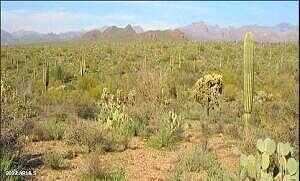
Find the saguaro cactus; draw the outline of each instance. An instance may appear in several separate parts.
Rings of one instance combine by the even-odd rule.
[[[173,64],[174,64],[173,60],[173,56],[171,55],[170,54],[170,58],[169,61],[170,59],[169,65],[170,63],[170,69],[172,73],[173,70]]]
[[[182,61],[181,57],[181,53],[180,51],[178,56],[179,62],[179,70],[181,67]]]
[[[245,34],[244,41],[244,89],[243,93],[244,109],[244,116],[245,126],[247,127],[249,121],[251,117],[252,107],[253,99],[253,95],[254,69],[253,65],[254,49],[254,45],[252,35],[249,31]]]
[[[47,61],[45,61],[43,67],[43,81],[45,88],[45,90],[46,92],[49,84],[49,65]]]
[[[83,76],[86,70],[86,66],[85,59],[82,55],[80,62],[80,75]]]
[[[17,74],[19,71],[19,59],[17,58],[16,62]]]

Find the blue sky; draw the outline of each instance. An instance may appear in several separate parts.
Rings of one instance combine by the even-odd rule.
[[[170,1],[166,2],[135,1],[119,2],[102,2],[98,1],[88,2],[49,2],[15,2],[1,1],[1,28],[11,32],[23,29],[26,30],[32,30],[45,33],[50,32],[58,33],[73,30],[88,30],[100,27],[106,25],[124,26],[128,24],[141,25],[145,30],[174,28],[187,25],[194,22],[203,21],[213,25],[217,24],[221,26],[234,26],[251,25],[255,24],[268,26],[278,24],[282,22],[298,25],[298,1],[280,2],[271,1],[245,2],[214,2],[210,1],[204,2],[197,1],[173,2]]]

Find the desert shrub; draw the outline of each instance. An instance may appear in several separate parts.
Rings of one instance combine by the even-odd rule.
[[[59,170],[59,169],[63,169],[67,167],[67,164],[65,159],[62,153],[56,152],[48,152],[50,153],[45,153],[45,155],[43,157],[44,164],[48,167],[52,169]]]
[[[78,106],[76,111],[78,116],[81,118],[86,119],[95,119],[97,115],[97,110],[94,105],[84,104],[85,105],[80,105]]]
[[[89,95],[86,91],[78,90],[73,90],[69,92],[67,96],[68,96],[66,100],[66,104],[67,103],[71,105],[73,105],[77,107],[85,105],[92,105],[94,102],[93,98],[89,96]]]
[[[63,138],[66,127],[66,123],[61,121],[53,120],[55,119],[49,119],[51,120],[39,121],[35,126],[33,132],[34,136],[35,136],[40,140],[60,140]]]
[[[133,118],[133,120],[130,125],[128,125],[132,131],[134,137],[135,136],[141,136],[146,137],[148,136],[150,131],[147,124],[147,120],[137,117],[138,118]]]
[[[99,124],[91,122],[84,122],[80,121],[69,126],[65,133],[64,140],[69,144],[74,144],[87,147],[89,151],[94,151],[92,150],[100,149],[100,150],[107,146],[107,143],[103,135],[104,135],[103,130]]]
[[[54,70],[53,72],[53,76],[55,80],[58,80],[64,82],[64,71],[62,66],[61,65],[57,65]]]
[[[241,85],[241,87],[237,87],[239,90],[242,86],[242,77],[240,77],[240,75],[234,70],[226,68],[225,67],[222,71],[223,79],[226,86],[229,85],[233,85],[237,86]]]
[[[235,101],[238,97],[239,93],[239,89],[233,84],[229,84],[225,86],[224,87],[224,97],[226,101]]]
[[[182,132],[182,118],[172,111],[170,111],[169,114],[165,115],[161,121],[161,125],[158,131],[154,136],[150,137],[149,144],[149,146],[153,147],[157,149],[165,148],[169,148],[175,144],[179,139]]]
[[[64,102],[66,96],[66,92],[64,90],[65,86],[63,85],[61,85],[56,87],[54,86],[49,88],[46,94],[45,93],[42,97],[44,100],[43,101],[49,104],[49,103],[52,104],[59,104],[63,102]]]
[[[6,172],[9,171],[13,171],[16,167],[13,160],[3,155],[1,155],[0,160],[0,180],[18,181],[20,181],[23,179],[19,176],[15,175],[7,175]]]
[[[107,127],[111,129],[116,133],[125,137],[132,136],[136,135],[136,131],[138,125],[134,123],[136,123],[133,119],[129,117],[123,112],[122,111],[120,107],[116,106],[111,108],[110,112],[106,118],[106,123]]]
[[[161,128],[158,133],[150,138],[149,143],[150,146],[154,148],[159,149],[166,147],[170,147],[171,146],[176,142],[176,138],[171,132],[164,128]]]
[[[144,131],[146,129],[146,125],[141,121],[138,119],[134,119],[132,118],[124,111],[126,102],[128,102],[123,99],[125,97],[123,96],[122,96],[120,91],[117,91],[117,94],[115,95],[110,94],[107,90],[108,89],[104,89],[101,98],[101,102],[99,102],[98,106],[100,109],[98,116],[98,121],[104,123],[105,126],[116,134],[120,136],[127,137],[136,136],[140,133]],[[131,99],[132,99],[129,95],[127,100],[132,103]]]
[[[198,147],[195,147],[193,151],[184,157],[179,164],[185,169],[191,172],[198,172],[202,170],[208,170],[218,164],[218,163],[215,156],[207,151],[202,149]]]
[[[293,143],[296,141],[297,131],[297,120],[296,122],[297,117],[296,110],[291,109],[291,105],[288,103],[279,102],[271,101],[272,102],[257,103],[254,108],[254,114],[255,112],[253,120],[257,122],[252,123],[256,125],[258,124],[260,129],[264,129],[262,130],[271,138],[276,140],[274,141],[283,141]]]
[[[100,99],[102,94],[103,87],[101,85],[97,85],[97,86],[90,89],[89,92],[89,96],[93,97],[95,99]]]
[[[9,158],[14,158],[19,156],[22,151],[23,145],[20,140],[20,136],[14,130],[10,130],[4,131],[6,130],[1,130],[0,145],[1,149],[0,156],[5,156]]]
[[[161,93],[162,79],[163,78],[159,76],[159,72],[156,72],[152,70],[148,71],[143,70],[143,71],[138,72],[137,76],[136,85],[136,96],[139,102],[140,101],[151,102],[156,103],[160,101]]]
[[[65,133],[64,140],[69,144],[73,144],[81,146],[87,149],[88,152],[97,151],[103,152],[104,151],[122,151],[126,149],[127,144],[128,140],[122,136],[114,133],[116,132],[111,132],[111,130],[107,129],[103,123],[97,122],[91,122],[79,121],[74,124],[73,124],[67,129]]]
[[[57,121],[62,122],[66,121],[68,116],[67,113],[61,112],[57,112],[59,113],[55,113],[54,116],[54,117]]]
[[[79,77],[77,81],[77,86],[79,90],[85,90],[87,91],[91,89],[92,88],[96,87],[98,83],[96,79],[93,76],[89,75],[84,75],[86,76]]]
[[[84,173],[82,175],[81,180],[94,180],[113,181],[125,181],[126,176],[124,171],[121,169],[119,169],[115,168],[110,170],[108,166],[103,164],[101,159],[100,158],[97,154],[93,154],[89,156],[86,161],[86,169]]]
[[[172,176],[173,178],[180,178],[183,173],[186,172],[195,172],[199,173],[203,171],[207,172],[207,180],[237,180],[234,174],[231,174],[226,170],[221,167],[215,156],[206,150],[198,146],[195,146],[191,152],[184,156],[182,156],[176,166]],[[176,177],[174,177],[175,173]]]

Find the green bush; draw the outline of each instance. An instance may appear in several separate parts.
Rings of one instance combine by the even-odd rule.
[[[134,136],[136,136],[146,130],[146,127],[145,122],[139,119],[134,119],[127,114],[124,110],[125,106],[123,101],[122,103],[122,96],[120,91],[119,90],[117,96],[111,95],[105,88],[104,90],[101,97],[101,101],[98,105],[98,106],[100,110],[98,114],[98,121],[104,123],[105,126],[116,134],[123,137],[128,138]]]
[[[87,91],[97,86],[98,83],[97,78],[96,80],[93,76],[89,75],[84,75],[86,76],[82,76],[78,78],[77,82],[77,86],[79,90],[83,90]]]
[[[48,152],[50,153],[45,153],[45,155],[43,157],[44,164],[48,167],[52,169],[59,170],[59,169],[63,169],[67,167],[67,164],[65,159],[62,153],[56,152]]]
[[[54,70],[53,72],[53,76],[55,80],[58,80],[64,82],[64,71],[62,66],[61,65],[57,65]]]
[[[85,105],[81,105],[77,107],[77,111],[76,111],[78,116],[81,118],[86,119],[91,119],[91,120],[96,118],[97,114],[97,111],[94,105],[90,105],[86,104]]]
[[[116,169],[116,168],[111,170],[106,166],[102,164],[102,161],[97,154],[92,154],[87,160],[85,166],[86,164],[86,170],[82,175],[81,180],[94,180],[113,181],[125,181],[126,176],[124,170],[120,169]]]
[[[6,172],[9,171],[13,171],[16,166],[14,164],[13,160],[8,158],[8,157],[1,155],[0,160],[0,180],[18,181],[20,181],[23,179],[19,176],[13,175],[6,175]]]
[[[159,130],[157,134],[151,137],[150,136],[149,145],[150,146],[157,149],[165,148],[169,148],[171,147],[179,140],[181,132],[182,132],[182,118],[175,113],[171,111],[167,116],[165,116],[161,122],[161,125]]]
[[[69,126],[65,133],[64,140],[69,144],[74,144],[87,147],[89,152],[91,151],[100,150],[108,150],[109,145],[109,141],[104,138],[105,133],[103,128],[101,124],[97,123],[89,122],[83,122],[81,121],[76,123]]]
[[[41,121],[36,124],[34,128],[33,133],[39,140],[60,140],[63,138],[66,127],[66,123],[61,121],[53,120],[55,119],[51,119],[49,120]]]
[[[198,146],[197,146],[193,148],[192,152],[182,157],[181,158],[175,168],[175,169],[172,176],[171,174],[171,180],[177,180],[173,178],[176,178],[181,181],[182,174],[186,172],[194,172],[199,173],[203,171],[207,172],[207,180],[211,181],[218,180],[225,180],[223,181],[232,180],[237,180],[235,176],[231,174],[226,170],[222,168],[214,155],[205,150]]]

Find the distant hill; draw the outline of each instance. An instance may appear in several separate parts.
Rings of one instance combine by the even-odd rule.
[[[168,30],[160,31],[162,30],[158,30],[154,31],[149,31],[142,33],[141,32],[141,37],[149,39],[169,39],[180,40],[185,39],[184,33],[178,30]]]
[[[154,31],[148,31],[144,32],[141,28],[136,26],[134,27],[130,25],[125,26],[127,27],[121,28],[116,26],[106,27],[104,31],[102,33],[101,30],[94,30],[86,32],[82,37],[83,39],[96,40],[104,39],[107,40],[120,40],[141,39],[184,39],[184,34],[178,30],[166,30],[162,31],[158,30]]]
[[[275,26],[266,26],[250,25],[238,27],[234,27],[230,26],[226,27],[222,27],[218,25],[210,25],[205,22],[202,21],[196,22],[186,26],[180,27],[174,30],[158,30],[144,31],[142,27],[129,25],[123,28],[115,26],[104,26],[98,29],[91,30],[86,32],[80,31],[71,31],[57,34],[53,33],[44,34],[33,31],[28,31],[22,30],[11,33],[1,29],[1,44],[33,43],[34,42],[47,42],[71,40],[77,39],[92,40],[99,40],[103,39],[108,40],[120,40],[143,39],[171,39],[178,40],[185,39],[203,41],[239,41],[247,31],[251,31],[254,35],[256,41],[272,42],[295,41],[299,41],[299,26],[295,26],[287,23],[281,23]]]
[[[116,26],[112,26],[107,28],[103,33],[103,38],[108,39],[127,39],[134,38],[136,37],[136,33],[131,25],[128,25],[124,28],[120,28]]]
[[[22,30],[10,33],[6,31],[1,29],[1,44],[9,44],[26,43],[43,42],[62,41],[80,38],[83,33],[83,32],[72,31],[63,33],[56,34],[54,33],[50,33],[46,34],[40,33],[33,31],[28,31]]]
[[[95,29],[96,30],[92,30],[85,33],[81,36],[81,38],[89,40],[94,40],[102,38],[102,34],[101,30]]]
[[[13,35],[10,33],[6,31],[1,29],[1,45],[2,43],[6,44],[10,42],[14,41]]]
[[[137,33],[143,33],[144,31],[144,29],[140,26],[133,26],[134,31]]]
[[[241,40],[241,39],[245,32],[251,31],[254,35],[256,41],[276,42],[289,41],[298,41],[299,37],[299,27],[291,25],[287,23],[282,23],[275,26],[264,26],[252,25],[237,27],[221,27],[217,25],[209,25],[203,21],[197,22],[187,26],[178,29],[185,34],[188,39],[193,40],[207,40],[214,41],[218,40],[231,41]]]
[[[140,33],[144,32],[143,28],[140,26],[132,26],[133,29],[136,33]],[[102,31],[100,32],[102,33],[108,28],[110,27],[108,26],[104,26],[98,29],[98,30]]]

